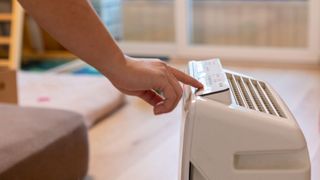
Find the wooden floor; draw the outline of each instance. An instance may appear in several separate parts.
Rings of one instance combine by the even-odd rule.
[[[151,108],[146,104],[140,100],[130,97],[126,105],[121,109],[108,118],[102,121],[90,130],[89,134],[90,142],[90,163],[88,180],[176,180],[178,176],[178,158],[179,154],[180,122],[181,106],[178,106],[174,112],[160,116],[153,116]],[[288,69],[288,68],[281,69],[259,68],[252,67],[248,68],[234,67],[230,68],[269,82],[279,93],[296,117],[304,132],[309,144],[311,144],[310,151],[311,156],[314,162],[313,167],[319,169],[313,172],[313,180],[320,180],[320,156],[320,147],[317,148],[315,142],[320,142],[320,70],[316,68],[311,70]]]

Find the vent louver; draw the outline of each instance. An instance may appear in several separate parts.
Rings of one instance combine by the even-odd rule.
[[[227,73],[227,76],[232,93],[237,104],[243,107],[270,114],[280,117],[286,118],[285,117],[285,113],[284,115],[283,111],[278,104],[275,98],[272,94],[270,90],[266,85],[264,82],[259,81]]]

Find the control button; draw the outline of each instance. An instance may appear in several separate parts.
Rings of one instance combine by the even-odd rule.
[[[197,74],[197,78],[204,78],[208,75],[206,73],[202,72],[201,72]]]
[[[197,70],[198,74],[199,72],[203,72],[204,70],[203,66],[200,64],[198,64],[197,66]]]

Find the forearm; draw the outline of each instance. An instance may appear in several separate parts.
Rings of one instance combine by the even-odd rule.
[[[79,57],[99,70],[106,75],[112,76],[115,71],[117,71],[117,67],[121,66],[124,62],[123,54],[106,29],[87,0],[19,0],[28,13],[47,31],[58,41],[65,47]]]

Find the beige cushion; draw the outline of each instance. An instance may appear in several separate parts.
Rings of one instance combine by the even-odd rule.
[[[76,112],[84,116],[86,125],[90,126],[96,122],[121,106],[124,101],[124,96],[105,78],[101,76],[80,75],[64,74],[34,73],[20,72],[18,76],[19,98],[19,104],[23,106],[44,107],[68,110]]]
[[[40,179],[53,180],[69,180],[82,178],[87,174],[88,160],[88,148],[87,129],[83,123],[83,117],[74,113],[60,110],[56,110],[29,108],[21,108],[0,104],[0,112],[1,116],[0,123],[0,180]]]

